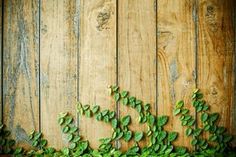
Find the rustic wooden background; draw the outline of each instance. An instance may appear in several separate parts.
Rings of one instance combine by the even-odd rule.
[[[184,131],[178,119],[172,117],[173,106],[176,100],[183,99],[188,101],[192,91],[196,87],[202,90],[211,106],[211,110],[220,113],[222,117],[220,124],[226,126],[232,134],[236,134],[236,92],[235,88],[236,78],[236,66],[235,39],[236,23],[235,4],[234,0],[69,0],[0,0],[1,18],[0,22],[1,72],[1,103],[2,107],[1,114],[2,121],[8,125],[19,145],[26,146],[28,142],[27,135],[32,129],[41,130],[52,146],[59,148],[66,143],[57,124],[57,116],[59,112],[66,111],[71,112],[76,118],[81,134],[91,142],[92,147],[97,147],[99,137],[106,137],[111,135],[111,127],[103,123],[76,115],[75,105],[78,100],[84,103],[96,103],[101,105],[103,109],[108,108],[118,111],[120,115],[130,113],[135,120],[137,116],[135,112],[122,106],[116,105],[108,95],[106,87],[111,84],[117,84],[122,88],[129,90],[132,95],[151,103],[153,113],[160,115],[165,114],[171,116],[167,129],[178,131],[180,135],[177,144],[189,146],[189,139],[184,136]],[[134,122],[131,128],[140,130],[144,128]],[[187,105],[194,115],[194,111],[190,104]],[[131,144],[123,144],[122,148],[126,148]]]

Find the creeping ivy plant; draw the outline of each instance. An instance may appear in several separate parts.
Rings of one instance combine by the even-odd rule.
[[[168,122],[168,116],[162,115],[155,116],[151,112],[151,104],[145,104],[140,100],[135,97],[129,95],[128,91],[120,91],[118,86],[110,86],[109,89],[111,95],[117,103],[130,107],[137,111],[139,115],[138,120],[140,124],[146,125],[146,131],[134,131],[130,130],[130,125],[132,122],[130,115],[125,115],[122,117],[118,117],[117,112],[106,109],[102,111],[98,105],[87,105],[77,104],[77,111],[81,116],[92,117],[99,121],[105,122],[110,124],[113,131],[112,136],[100,139],[100,145],[98,149],[93,149],[89,146],[89,142],[81,137],[79,134],[78,128],[75,124],[72,116],[68,113],[60,113],[58,119],[58,123],[61,127],[61,131],[65,136],[68,142],[68,146],[58,150],[48,146],[47,141],[43,136],[41,132],[32,131],[29,135],[29,140],[31,141],[32,149],[28,150],[15,146],[15,141],[9,137],[10,133],[2,123],[0,126],[0,154],[10,154],[18,157],[25,156],[34,156],[39,157],[43,156],[52,157],[129,157],[192,157],[208,157],[222,156],[231,157],[236,156],[236,154],[230,144],[232,136],[227,133],[225,128],[217,124],[219,117],[219,113],[211,113],[209,110],[209,106],[203,98],[203,94],[198,90],[193,91],[192,99],[192,104],[198,116],[191,116],[189,109],[185,108],[183,100],[177,102],[175,106],[173,114],[179,117],[182,125],[185,129],[185,135],[191,139],[191,145],[193,145],[194,150],[189,150],[185,147],[173,145],[173,143],[178,137],[178,133],[174,131],[167,131],[163,128]],[[134,145],[124,152],[123,153],[116,144],[118,140],[122,140],[125,142],[134,141]],[[139,147],[139,142],[145,139],[149,141],[146,147]],[[207,133],[209,137],[203,135]],[[200,123],[202,127],[198,127]]]

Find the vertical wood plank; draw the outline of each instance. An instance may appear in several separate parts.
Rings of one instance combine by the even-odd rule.
[[[79,101],[83,103],[93,104],[96,103],[101,106],[101,110],[106,109],[115,110],[115,103],[109,96],[106,89],[108,85],[116,83],[116,0],[101,0],[95,1],[81,0],[80,32],[80,37],[79,74]],[[80,126],[80,132],[82,136],[90,141],[91,147],[96,148],[99,144],[98,139],[105,137],[111,137],[112,130],[110,125],[101,122],[97,122],[95,119],[91,118],[80,117],[79,128]]]
[[[194,116],[195,112],[190,102],[190,97],[195,86],[196,85],[195,80],[195,38],[194,17],[193,13],[194,1],[182,0],[159,0],[158,3],[158,44],[158,115],[167,115],[170,117],[168,125],[166,127],[167,130],[175,131],[179,132],[178,140],[176,144],[186,146],[190,145],[190,140],[185,136],[184,127],[182,127],[179,118],[175,118],[173,115],[173,111],[176,101],[183,99],[186,102],[185,107],[190,108],[190,111]]]
[[[57,117],[60,112],[69,112],[75,116],[76,109],[75,105],[77,100],[77,64],[78,42],[78,34],[79,4],[79,0],[73,0],[69,1],[65,0],[42,0],[41,3],[40,44],[40,64],[41,70],[40,74],[41,108],[41,128],[43,133],[44,131],[45,136],[49,141],[49,145],[59,148],[66,144],[66,140],[61,140],[62,138],[61,128],[57,123]]]
[[[38,84],[39,80],[39,59],[38,61],[39,55],[39,26],[38,22],[39,18],[39,13],[38,0],[27,1],[19,0],[9,0],[4,2],[4,37],[3,41],[4,47],[3,52],[3,102],[4,108],[3,112],[4,116],[4,122],[10,129],[12,133],[18,144],[22,145],[26,144],[27,140],[27,133],[34,129],[38,130],[39,126],[39,88]]]
[[[2,22],[3,18],[2,11],[2,6],[3,2],[4,1],[0,0],[0,18],[1,16],[0,21],[0,123],[2,123],[2,115],[3,117],[2,112],[2,88],[3,90],[2,85],[2,36],[3,38],[2,33],[3,33],[2,30],[3,27]]]
[[[235,78],[235,74],[233,70],[234,63],[233,60],[235,57],[235,32],[233,24],[234,20],[233,13],[234,7],[233,0],[227,0],[223,1],[219,0],[198,0],[198,14],[199,18],[198,35],[198,50],[199,48],[198,57],[198,86],[203,92],[205,98],[211,107],[211,112],[219,112],[221,119],[219,124],[226,127],[236,136],[235,128],[236,130],[235,123],[236,125],[235,113],[234,90],[233,81]]]
[[[155,115],[156,105],[156,61],[157,61],[156,57],[157,53],[156,50],[156,7],[155,0],[144,1],[140,0],[123,0],[118,2],[118,14],[118,57],[118,83],[121,89],[130,90],[130,95],[134,95],[139,99],[144,101],[144,103],[150,103],[151,105],[152,111]],[[120,116],[122,117],[129,114],[132,118],[132,123],[129,130],[135,131],[146,130],[147,126],[138,124],[138,119],[139,115],[135,110],[122,105],[120,105],[119,108]],[[126,149],[134,144],[132,141],[127,144],[122,142],[122,149]],[[140,143],[141,146],[145,144],[145,141]]]

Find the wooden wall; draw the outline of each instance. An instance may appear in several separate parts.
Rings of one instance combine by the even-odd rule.
[[[176,101],[180,99],[188,101],[193,88],[200,88],[211,106],[211,110],[222,114],[220,124],[225,126],[236,136],[236,58],[235,41],[236,21],[235,4],[234,0],[101,0],[0,0],[0,12],[1,16],[0,25],[0,69],[0,80],[1,89],[0,96],[1,108],[0,112],[2,121],[10,128],[19,145],[28,146],[27,133],[34,129],[42,131],[48,140],[50,145],[60,148],[66,143],[57,124],[57,116],[59,112],[67,111],[76,117],[81,134],[91,142],[92,147],[97,147],[99,137],[111,136],[111,126],[86,118],[77,116],[75,106],[77,101],[84,103],[98,103],[103,109],[107,108],[117,111],[121,116],[130,113],[134,119],[138,116],[134,111],[118,105],[108,96],[106,87],[111,84],[116,84],[146,102],[151,103],[153,114],[170,116],[170,121],[166,129],[178,131],[180,136],[176,144],[190,147],[189,139],[184,136],[184,130],[180,125],[179,120],[172,117],[173,108]],[[143,130],[143,126],[135,122],[131,126],[131,130]],[[131,145],[121,143],[124,150]],[[188,106],[194,115],[194,110],[189,103]]]

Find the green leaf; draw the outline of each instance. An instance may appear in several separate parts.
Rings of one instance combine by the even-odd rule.
[[[111,111],[109,114],[109,119],[113,119],[115,116],[115,111]]]
[[[92,111],[89,109],[85,111],[85,116],[88,118],[90,118],[92,114]]]
[[[207,123],[204,127],[204,130],[207,131],[210,129],[210,125],[208,124]]]
[[[203,107],[204,106],[197,106],[196,109],[197,113],[198,112],[202,111]]]
[[[184,105],[184,101],[182,100],[178,101],[176,104],[176,108],[182,108]]]
[[[68,125],[72,123],[73,122],[73,118],[71,117],[66,117],[65,124],[66,125]]]
[[[192,128],[187,128],[185,133],[188,137],[189,136],[192,134],[193,130]]]
[[[117,119],[113,119],[111,122],[112,126],[112,128],[115,128],[113,129],[117,128],[118,124],[118,120]]]
[[[160,127],[165,125],[168,121],[168,117],[166,116],[159,116],[157,120],[157,126],[159,126]]]
[[[142,111],[142,107],[141,104],[137,104],[136,107],[137,112],[141,113],[140,112]]]
[[[123,101],[123,105],[128,105],[129,101],[129,99],[127,98],[123,98],[122,103]]]
[[[103,144],[107,144],[111,142],[113,140],[110,138],[103,138],[98,140]]]
[[[145,112],[146,111],[150,110],[150,104],[145,104],[144,107]]]
[[[122,126],[126,126],[130,124],[131,119],[130,115],[128,115],[124,117],[121,119],[121,124]]]
[[[202,114],[201,117],[201,121],[203,122],[207,121],[208,117],[208,114],[206,112]]]
[[[96,115],[96,120],[101,121],[103,117],[102,118],[102,113],[101,112]]]
[[[130,140],[132,137],[132,132],[130,131],[126,131],[125,133],[124,131],[124,136],[123,137],[126,142],[130,141]]]
[[[209,137],[209,141],[216,141],[217,137],[216,135],[212,135]]]
[[[69,134],[67,137],[67,140],[70,142],[73,138],[74,137],[73,134]]]
[[[219,113],[214,113],[210,115],[210,120],[211,122],[215,122],[219,117]]]
[[[64,123],[65,119],[60,117],[58,120],[58,124],[62,125]]]
[[[63,154],[68,156],[69,154],[69,148],[63,148],[62,151]]]
[[[169,142],[171,142],[175,140],[177,138],[178,134],[177,132],[171,132],[168,134],[168,138],[167,138]]]
[[[88,110],[90,107],[90,105],[86,104],[86,106],[85,104],[83,108],[85,111]]]
[[[119,93],[115,93],[114,96],[115,101],[118,102],[120,98],[120,94]]]
[[[104,116],[108,114],[109,112],[109,110],[105,109],[107,110],[103,110],[101,113],[103,117]]]
[[[154,126],[155,121],[155,117],[153,115],[149,115],[148,118],[148,124],[152,126],[153,124]]]
[[[137,143],[138,142],[143,138],[143,132],[135,132],[134,137],[134,139]]]
[[[166,138],[167,134],[167,132],[165,131],[160,131],[158,135],[157,136],[158,141],[160,141],[160,142],[164,140]]]
[[[202,133],[202,129],[198,128],[194,130],[193,133],[194,136],[198,136]]]
[[[66,126],[62,128],[63,133],[66,133],[71,129],[67,126]]]
[[[121,97],[124,98],[128,95],[128,92],[126,91],[122,91],[121,93]]]
[[[100,107],[101,106],[96,105],[94,107],[93,105],[92,112],[93,114],[97,113],[99,111]]]
[[[191,142],[192,145],[196,145],[198,141],[197,139],[193,139]]]
[[[41,148],[42,147],[43,147],[47,145],[47,140],[43,139],[40,141]]]
[[[71,144],[70,142],[69,148],[72,149],[76,148],[76,143],[72,142]]]
[[[186,114],[190,112],[189,111],[188,109],[182,109],[181,112],[182,114]]]
[[[178,115],[181,111],[181,109],[180,108],[176,108],[175,110],[174,108],[174,115]]]

